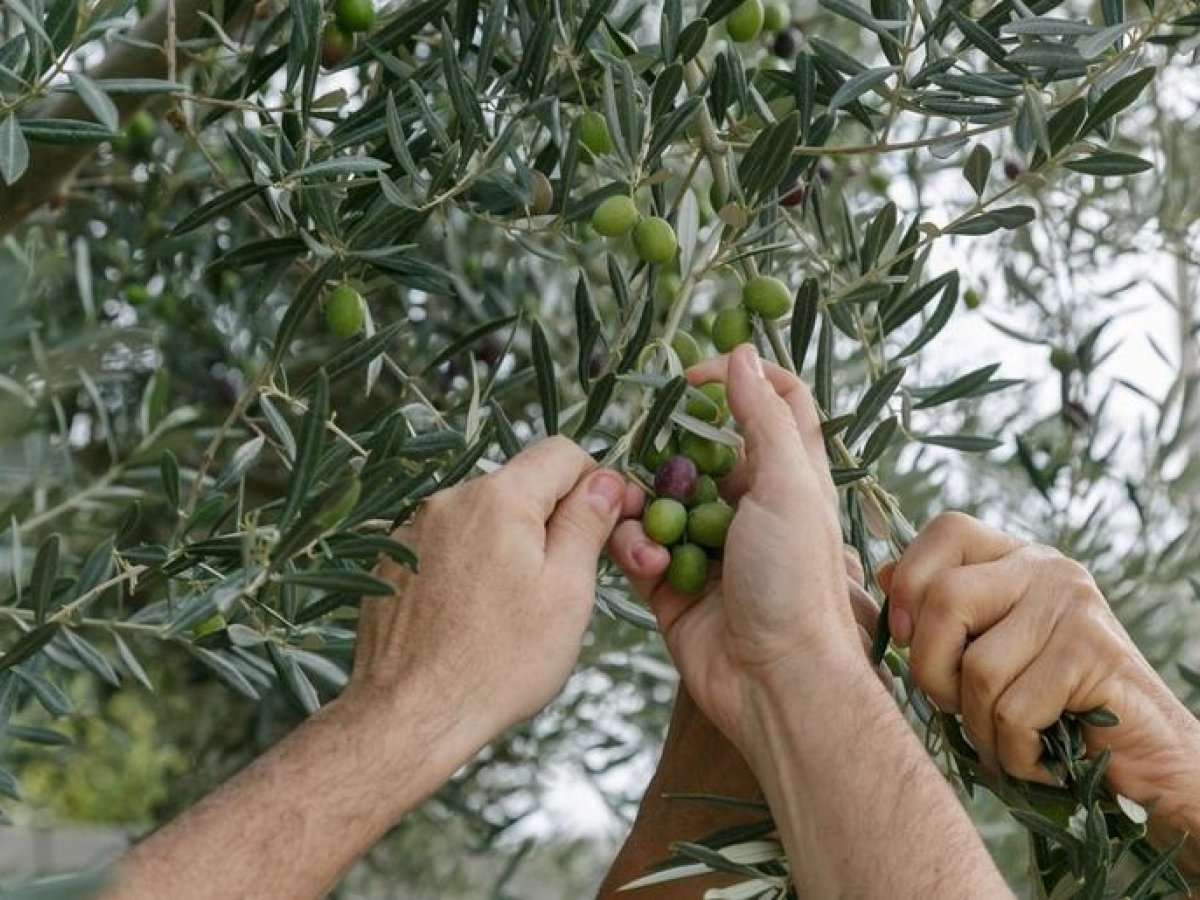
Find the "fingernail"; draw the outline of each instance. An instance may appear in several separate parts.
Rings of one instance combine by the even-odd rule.
[[[893,607],[891,611],[890,622],[893,641],[901,645],[907,645],[911,639],[913,627],[913,620],[907,611]]]
[[[589,495],[594,506],[601,512],[607,515],[616,511],[622,504],[625,492],[625,486],[623,480],[613,472],[601,472],[594,476],[589,485]]]

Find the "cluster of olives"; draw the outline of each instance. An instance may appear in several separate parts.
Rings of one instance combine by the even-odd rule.
[[[719,497],[716,480],[732,471],[736,461],[736,452],[731,446],[688,431],[672,432],[661,448],[652,446],[643,453],[643,462],[653,474],[654,499],[645,507],[642,522],[646,535],[659,544],[670,549],[671,559],[666,574],[667,581],[677,592],[687,595],[698,594],[708,582],[709,562],[720,558],[735,510]],[[718,426],[724,425],[729,417],[724,384],[714,381],[701,385],[686,402],[686,414]]]
[[[369,31],[374,26],[375,14],[373,0],[336,0],[333,7],[333,18],[326,26],[322,34],[321,63],[325,68],[337,68],[354,50],[356,33]]]
[[[787,30],[790,19],[790,11],[787,3],[777,0],[765,4],[760,0],[744,0],[726,16],[725,26],[730,39],[738,43],[747,43],[756,39],[763,31],[779,34],[790,34]],[[794,45],[790,53],[794,53]]]
[[[793,297],[786,284],[776,277],[759,275],[748,279],[743,286],[741,304],[719,311],[711,323],[711,338],[718,352],[727,352],[742,343],[749,342],[753,336],[753,316],[757,315],[764,320],[774,320],[789,314],[793,305]]]
[[[626,195],[616,195],[607,198],[598,205],[593,213],[592,224],[597,233],[609,238],[616,238],[632,233],[633,248],[643,261],[653,264],[664,264],[673,260],[678,248],[676,235],[672,226],[664,219],[656,216],[642,217],[633,199]]]

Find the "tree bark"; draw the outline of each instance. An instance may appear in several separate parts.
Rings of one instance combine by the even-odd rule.
[[[29,167],[13,186],[0,183],[0,235],[10,232],[38,207],[61,194],[72,177],[95,152],[95,147],[88,145],[39,145],[31,155]],[[129,35],[138,41],[156,45],[154,49],[124,42],[112,44],[102,61],[87,73],[91,78],[165,78],[170,70],[167,56],[168,18],[170,2],[162,2]],[[185,41],[199,36],[206,23],[200,13],[210,13],[211,0],[174,0],[176,41]],[[74,93],[54,94],[37,109],[37,116],[46,118],[91,119],[91,114]],[[147,95],[119,95],[113,98],[124,123],[147,102]],[[176,50],[175,74],[182,72],[191,60]]]

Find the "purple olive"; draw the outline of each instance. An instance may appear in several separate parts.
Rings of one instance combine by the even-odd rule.
[[[654,485],[657,496],[674,499],[686,505],[693,497],[697,484],[699,474],[696,464],[687,456],[677,455],[665,461],[655,475]]]

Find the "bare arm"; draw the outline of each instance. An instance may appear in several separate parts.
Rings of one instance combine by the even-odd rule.
[[[377,571],[396,585],[396,596],[363,600],[353,674],[344,694],[221,789],[134,849],[122,864],[110,900],[253,897],[257,900],[299,900],[322,897],[362,852],[430,794],[491,738],[538,711],[558,693],[573,667],[591,613],[597,558],[621,512],[632,514],[640,497],[630,493],[617,473],[596,471],[590,456],[567,440],[555,437],[525,451],[498,472],[433,496],[401,538],[419,554],[418,573],[384,560]]]
[[[759,737],[746,748],[763,786],[803,896],[881,898],[887,897],[998,898],[1011,896],[962,806],[879,681],[859,660],[813,654],[806,665],[786,668],[763,679],[750,699]]]
[[[456,728],[430,686],[411,684],[401,691],[390,710],[350,697],[335,701],[206,799],[134,848],[122,865],[120,881],[111,897],[123,899],[262,897],[296,898],[324,896],[350,866],[394,824],[436,790],[476,750]],[[395,729],[393,722],[409,723],[404,729]]]
[[[1065,711],[1081,713],[1103,706],[1117,715],[1118,723],[1109,727],[1084,726],[1089,754],[1111,753],[1105,777],[1110,789],[1152,809],[1149,833],[1160,844],[1169,844],[1182,834],[1189,835],[1176,862],[1185,874],[1200,875],[1200,724],[1155,672],[1116,618],[1094,580],[1082,566],[1050,548],[1022,542],[961,513],[943,513],[922,531],[897,564],[885,566],[878,575],[892,598],[890,627],[895,640],[908,644],[914,680],[944,711],[961,714],[965,731],[985,765],[1021,778],[1051,783],[1048,771],[1042,765],[1040,731],[1056,722]]]
[[[753,801],[761,799],[761,790],[753,773],[737,749],[707,719],[681,685],[658,769],[648,786],[633,827],[611,867],[598,894],[599,900],[634,897],[638,900],[694,900],[707,888],[738,881],[722,874],[669,882],[626,894],[618,893],[622,886],[646,874],[655,865],[669,859],[673,840],[699,840],[721,829],[764,820],[766,810],[742,809],[671,798],[671,794],[698,793]]]
[[[700,707],[743,753],[763,787],[780,831],[801,897],[1002,897],[1011,895],[964,812],[863,656],[843,564],[835,491],[830,478],[818,416],[807,389],[795,376],[760,361],[748,346],[688,371],[693,384],[717,378],[726,381],[730,406],[746,437],[745,460],[720,486],[739,505],[728,535],[721,573],[698,598],[679,596],[661,577],[667,565],[666,552],[650,543],[637,522],[623,523],[614,534],[610,551],[625,569],[638,592],[649,600],[684,681]]]

